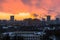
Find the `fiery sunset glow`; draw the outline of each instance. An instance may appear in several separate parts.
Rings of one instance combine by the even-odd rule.
[[[18,13],[20,14],[15,14],[15,20],[18,20],[16,19],[21,20],[29,18],[33,18],[31,19],[35,18],[32,14],[28,13]]]
[[[21,20],[27,18],[35,18],[34,15],[35,14],[39,15],[37,17],[37,18],[41,18],[44,17],[45,19],[46,15],[51,15],[52,19],[54,19],[56,17],[60,17],[60,10],[59,12],[60,8],[60,0],[0,0],[0,19],[3,20],[1,19],[5,19],[9,20],[10,15],[13,14],[14,15],[16,20]]]
[[[0,19],[3,20],[4,19],[5,20],[9,20],[10,18],[10,16],[14,15],[15,20],[22,20],[26,18],[32,18],[33,20],[34,16],[29,13],[25,13],[13,14],[0,12]]]

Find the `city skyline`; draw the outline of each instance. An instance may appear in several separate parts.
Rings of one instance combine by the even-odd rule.
[[[17,20],[22,20],[28,18],[32,18],[32,19],[36,18],[32,15],[28,13],[24,13],[14,14],[10,14],[1,12],[0,15],[0,20],[9,20],[10,18],[10,16],[14,16],[14,19]],[[1,13],[2,13],[2,14],[1,15]],[[27,16],[28,16],[28,17],[27,18]]]
[[[22,18],[19,19],[18,17],[19,20],[16,19],[16,16],[15,16],[11,14],[9,17],[9,19],[5,18],[7,19],[0,19],[0,21],[5,21],[3,20],[8,21],[20,21],[29,20],[33,20],[37,19],[35,20],[46,21],[51,21],[60,20],[60,18],[58,18],[52,19],[50,15],[46,15],[46,18],[41,18],[39,19],[35,17],[33,18],[29,17],[31,18],[28,17],[23,19],[24,18],[20,19]],[[22,15],[21,13],[20,15]],[[24,15],[25,15],[25,14],[24,13]],[[27,15],[28,15],[28,14],[27,13]],[[17,16],[18,16],[18,15],[17,14]],[[24,16],[23,15],[23,17],[24,17]]]
[[[31,20],[35,19],[43,21],[43,20],[47,21],[48,20],[60,20],[60,18],[58,17],[54,17],[56,18],[52,19],[51,15],[46,15],[45,17],[37,18],[37,15],[36,14],[32,15],[31,15],[28,13],[24,14],[26,13],[21,13],[18,15],[19,14],[15,15],[11,14],[7,15],[9,14],[4,14],[0,16],[0,20],[9,20],[11,19],[19,21],[19,20],[22,21],[26,19],[33,19]],[[27,16],[28,16],[28,17],[27,18]],[[2,18],[3,19],[1,19],[1,18]]]
[[[59,40],[60,38],[60,0],[0,0],[0,40]]]

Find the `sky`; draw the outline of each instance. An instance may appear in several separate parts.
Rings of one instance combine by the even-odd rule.
[[[59,19],[60,15],[60,0],[0,0],[0,19],[5,19],[9,20],[9,17],[12,15],[14,15],[16,20],[21,20],[27,18],[35,18],[35,17],[39,19],[42,18],[46,18],[46,15],[51,15],[51,19],[55,19],[57,16]],[[34,14],[36,15],[38,16],[34,16]]]

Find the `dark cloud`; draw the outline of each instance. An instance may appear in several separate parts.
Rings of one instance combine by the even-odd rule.
[[[40,1],[42,0],[35,0],[37,1],[33,0],[21,0],[23,4],[31,6],[34,6],[38,8],[39,6],[40,8]],[[34,4],[32,3],[35,2]]]
[[[31,0],[20,0],[25,4],[30,4]]]
[[[6,1],[4,0],[0,0],[0,2]]]
[[[6,0],[0,0],[0,3],[7,2]]]
[[[36,3],[35,6],[38,8],[40,8],[41,4],[40,3]]]

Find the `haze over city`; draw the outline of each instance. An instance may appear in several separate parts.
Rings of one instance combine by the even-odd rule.
[[[0,19],[3,20],[1,19],[5,19],[9,20],[9,17],[10,15],[14,15],[16,20],[19,20],[27,18],[35,18],[34,14],[38,15],[37,16],[36,18],[40,19],[42,17],[46,18],[46,15],[51,15],[52,19],[54,19],[56,17],[60,17],[60,10],[59,12],[60,8],[60,5],[59,7],[60,3],[60,0],[0,0]]]

